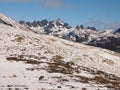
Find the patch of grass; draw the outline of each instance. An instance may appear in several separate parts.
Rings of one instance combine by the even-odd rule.
[[[7,57],[6,59],[9,61],[14,61],[12,60],[16,61],[19,59],[16,57]]]
[[[87,83],[91,80],[89,78],[82,76],[77,76],[76,74],[76,78],[78,78],[74,80],[77,82]]]
[[[82,88],[82,90],[87,90],[87,88]]]
[[[113,65],[115,63],[111,60],[105,59],[107,60],[104,60],[102,61],[108,64]]]
[[[58,40],[53,39],[49,39],[53,42],[56,42]]]
[[[41,76],[40,75],[39,80],[41,80],[45,77],[43,76]]]
[[[41,62],[33,60],[28,60],[27,59],[26,64],[40,64]]]
[[[14,74],[12,77],[16,77],[18,76]]]
[[[74,64],[72,63],[65,62],[61,60],[63,58],[58,56],[56,57],[55,57],[53,61],[55,62],[52,63],[48,63],[48,72],[52,73],[54,73],[52,72],[57,73],[70,74],[71,74],[75,71],[71,64]]]
[[[57,88],[63,88],[61,86],[57,86]]]
[[[36,61],[40,59],[36,56],[29,55],[27,56],[23,55],[19,55],[17,56],[12,56],[5,58],[9,61],[25,61],[26,64],[39,64],[44,62]],[[25,59],[25,57],[30,58],[36,58],[34,59]]]
[[[59,55],[56,55],[51,58],[55,61],[64,59],[63,58],[63,57]]]
[[[65,43],[66,42],[61,42],[67,46],[74,47],[74,45]]]
[[[101,75],[105,75],[105,72],[101,71],[98,70],[96,73],[96,74]]]
[[[118,90],[120,90],[120,86],[120,80],[119,82],[115,80],[116,81],[113,81],[109,79],[105,78],[101,76],[95,76],[94,80],[96,80],[96,83],[104,84],[105,86],[110,88],[113,87],[111,88],[115,87],[113,88],[116,90],[116,89],[115,88],[119,88],[119,89],[117,89]]]
[[[104,84],[109,84],[110,82],[110,81],[106,79],[101,76],[95,76],[95,78],[93,79],[95,79],[97,83]]]
[[[70,81],[67,79],[61,79],[61,81],[66,82]]]
[[[16,40],[13,40],[17,42],[21,42],[25,39],[24,38],[20,36],[14,39]]]

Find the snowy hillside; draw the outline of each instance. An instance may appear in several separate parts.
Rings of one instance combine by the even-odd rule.
[[[9,89],[36,90],[40,89],[51,90],[62,90],[81,90],[86,90],[84,89],[93,90],[99,89],[102,90],[108,90],[111,88],[116,89],[120,89],[120,85],[119,87],[120,81],[120,68],[120,57],[117,53],[107,50],[84,45],[68,41],[50,36],[43,35],[39,35],[32,32],[22,30],[6,25],[0,24],[0,59],[1,57],[0,64],[0,73],[1,71],[0,78],[0,88],[3,90]]]
[[[99,48],[73,42],[51,36],[45,35],[40,35],[35,33],[30,30],[26,30],[26,28],[24,28],[20,29],[21,25],[18,24],[13,20],[3,15],[3,17],[1,14],[0,25],[0,78],[0,90],[99,90],[111,90],[109,89],[115,90],[119,90],[120,88],[120,53],[118,53],[104,49]],[[58,22],[63,23],[58,20]]]

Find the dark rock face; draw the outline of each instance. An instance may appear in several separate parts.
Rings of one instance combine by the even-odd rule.
[[[62,26],[63,24],[59,21],[61,20],[57,20],[56,23],[57,26]]]
[[[78,25],[74,28],[79,30],[80,28],[80,26]]]
[[[38,27],[38,25],[36,21],[34,21],[31,23],[33,27]]]
[[[88,26],[87,29],[92,29],[90,30],[99,31],[94,27],[92,27]]]
[[[21,23],[19,24],[23,24],[26,25],[30,27],[38,27],[38,26],[42,27],[47,25],[48,23],[49,22],[45,19],[41,21],[35,21],[35,20],[32,22],[26,22],[22,20],[18,22]]]
[[[79,26],[78,24],[75,28],[76,29],[80,30],[78,29],[83,29],[86,28],[82,25]]]
[[[70,27],[68,23],[64,23],[63,28],[71,29],[72,28],[71,25]]]
[[[47,27],[47,28],[52,29],[54,26],[55,28],[55,26],[52,21],[50,21]]]
[[[48,21],[45,19],[40,22],[42,26],[44,26],[48,24]]]
[[[27,23],[23,20],[19,21],[20,24],[24,24]]]
[[[32,27],[32,24],[30,22],[26,22],[26,24],[30,27]]]
[[[112,33],[115,34],[119,33],[120,35],[120,28],[117,29]]]
[[[102,37],[99,39],[100,40],[94,39],[87,44],[89,45],[95,46],[99,47],[112,50],[115,51],[120,52],[120,37],[108,36],[110,37]]]
[[[1,19],[0,18],[0,23],[10,26],[12,26],[12,24],[6,22]]]
[[[83,33],[79,31],[77,32],[75,31],[77,30],[73,31],[67,34],[66,39],[77,42],[82,43],[83,42],[87,42],[89,37],[90,36],[86,33]]]
[[[42,26],[42,23],[39,21],[37,21],[38,26]]]

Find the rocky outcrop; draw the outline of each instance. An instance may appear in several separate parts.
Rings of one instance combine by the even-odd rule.
[[[92,40],[87,44],[90,45],[103,48],[113,50],[113,51],[120,52],[120,36],[112,35],[110,36],[97,38]]]
[[[0,23],[5,25],[19,29],[28,30],[28,28],[23,25],[20,24],[16,22],[10,18],[1,13],[0,14]]]

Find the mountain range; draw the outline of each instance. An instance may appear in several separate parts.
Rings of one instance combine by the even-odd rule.
[[[75,28],[71,27],[68,23],[63,22],[62,20],[58,19],[51,21],[49,21],[45,19],[41,21],[26,22],[22,20],[18,22],[20,23],[20,24],[25,26],[31,30],[32,31],[36,33],[41,34],[51,35],[57,37],[58,37],[72,41],[80,43],[84,43],[85,44],[94,46],[103,48],[112,50],[118,52],[120,52],[120,28],[119,28],[115,30],[108,30],[102,31],[98,30],[94,27],[89,27],[91,26],[85,27],[82,25],[76,25],[76,27]]]
[[[120,53],[113,51],[92,46],[90,46],[98,43],[109,42],[117,41],[117,47],[119,50],[119,41],[118,43],[120,32],[119,34],[119,30],[114,30],[101,32],[97,30],[93,27],[88,27],[78,26],[75,28],[73,28],[59,19],[50,22],[46,20],[41,21],[35,25],[31,23],[26,22],[26,23],[16,22],[10,18],[0,13],[0,69],[0,89],[3,90],[120,90]],[[85,45],[89,43],[91,45]]]

